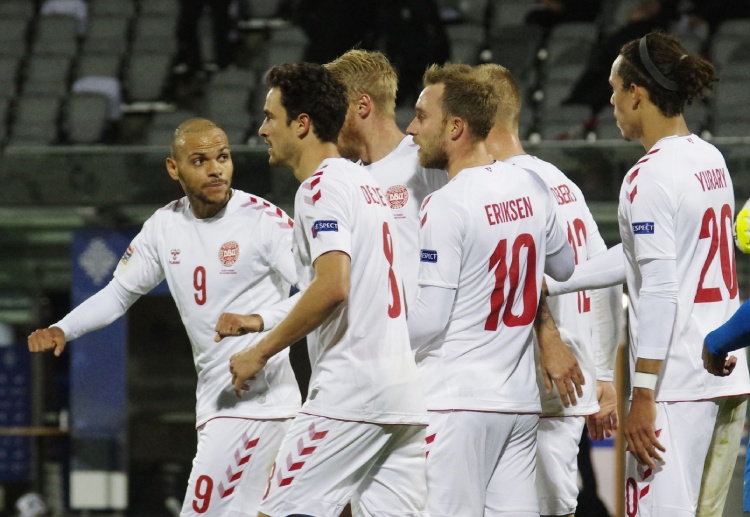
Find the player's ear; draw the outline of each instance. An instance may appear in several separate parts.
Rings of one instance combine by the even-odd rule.
[[[368,94],[364,93],[360,94],[356,102],[356,106],[358,115],[362,118],[366,118],[372,110],[373,106],[371,97]]]
[[[296,134],[300,138],[304,138],[310,131],[312,127],[312,121],[309,115],[305,113],[301,113],[292,123],[295,127]]]
[[[174,180],[179,180],[179,176],[177,168],[177,164],[174,158],[168,157],[166,160],[166,165],[167,171],[170,177]]]
[[[466,129],[465,121],[459,117],[452,117],[452,118],[447,125],[449,129],[451,140],[457,140],[463,134]]]

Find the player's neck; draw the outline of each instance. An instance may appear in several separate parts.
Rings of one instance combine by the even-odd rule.
[[[367,165],[379,161],[387,156],[398,146],[405,136],[392,119],[377,119],[374,124],[363,133],[363,147],[360,154],[360,158],[363,164]]]
[[[196,219],[208,219],[214,217],[226,207],[233,194],[233,190],[229,189],[225,198],[222,202],[216,203],[208,203],[192,196],[188,195],[188,199],[190,203],[190,208],[193,214]]]
[[[329,158],[336,158],[340,157],[335,144],[329,142],[323,143],[317,142],[309,146],[299,156],[299,160],[292,167],[295,177],[302,183],[315,173],[318,169],[322,161]]]
[[[643,133],[640,140],[645,150],[648,151],[661,139],[671,136],[686,136],[691,134],[683,116],[668,117],[658,114],[645,121],[643,129]]]
[[[526,154],[519,138],[517,130],[513,131],[505,128],[493,127],[488,136],[486,143],[486,147],[489,154],[496,160],[503,161],[511,157]]]
[[[484,140],[475,144],[466,147],[453,153],[449,158],[447,169],[449,179],[452,179],[461,171],[468,168],[477,167],[490,164],[494,162],[494,158],[488,153]]]

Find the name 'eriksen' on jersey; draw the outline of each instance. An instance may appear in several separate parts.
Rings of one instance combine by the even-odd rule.
[[[517,220],[533,216],[533,209],[529,196],[524,197],[492,204],[484,206],[489,225],[494,225]]]
[[[700,183],[703,190],[704,191],[727,187],[726,172],[722,167],[718,169],[712,169],[701,171],[695,174],[695,176]]]

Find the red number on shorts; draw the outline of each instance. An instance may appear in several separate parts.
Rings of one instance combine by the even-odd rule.
[[[738,294],[738,284],[736,272],[736,260],[734,255],[732,229],[733,219],[730,206],[726,204],[721,208],[720,221],[717,222],[716,214],[713,208],[708,208],[704,214],[702,221],[699,239],[711,239],[706,260],[702,268],[699,282],[695,298],[695,303],[708,303],[722,301],[723,297],[720,287],[704,287],[706,274],[713,263],[718,249],[719,253],[721,271],[724,284],[727,289],[730,299],[736,298]]]
[[[197,291],[194,295],[195,302],[199,305],[205,304],[206,300],[206,272],[204,266],[198,266],[194,271],[194,276],[193,281],[195,290]]]
[[[639,498],[637,484],[633,477],[627,479],[625,487],[625,493],[626,513],[628,517],[634,517],[637,515]]]
[[[577,217],[572,223],[572,228],[570,221],[568,224],[568,240],[574,252],[574,261],[576,265],[579,263],[579,248],[584,248],[580,251],[587,254],[586,246],[587,238],[586,228],[584,222]],[[580,291],[577,293],[578,299],[578,313],[585,313],[590,311],[590,299],[586,291]]]
[[[197,480],[195,488],[195,497],[197,498],[192,501],[193,510],[198,513],[204,513],[208,510],[210,503],[213,487],[213,481],[209,476],[201,475]]]
[[[527,325],[533,322],[536,314],[538,303],[538,290],[536,284],[536,252],[533,237],[529,234],[519,234],[513,244],[510,263],[508,268],[507,251],[507,240],[503,239],[499,242],[490,259],[489,266],[490,273],[494,268],[495,286],[490,298],[490,313],[485,324],[485,330],[496,331],[498,327],[500,318],[500,312],[504,307],[502,319],[504,325],[510,327]],[[523,282],[523,312],[519,315],[512,314],[512,309],[520,279],[520,253],[522,248],[526,248],[527,252],[525,276]],[[506,303],[504,289],[507,276],[510,280],[508,299],[510,303]]]
[[[399,288],[395,273],[392,268],[394,256],[392,239],[387,222],[383,222],[383,239],[384,253],[389,265],[389,286],[392,299],[392,304],[389,304],[388,311],[388,316],[391,318],[397,318],[401,313],[401,304]]]

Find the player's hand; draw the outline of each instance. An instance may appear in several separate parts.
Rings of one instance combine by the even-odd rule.
[[[655,427],[656,413],[656,405],[654,399],[654,391],[642,388],[633,388],[633,398],[629,412],[623,423],[623,433],[627,441],[627,451],[633,454],[639,464],[652,468],[656,466],[655,461],[664,462],[658,451],[665,452],[666,450],[657,438]]]
[[[230,358],[230,364],[229,369],[232,376],[232,382],[236,396],[241,399],[243,389],[247,389],[244,384],[264,367],[267,361],[261,353],[258,344],[235,354]]]
[[[738,214],[735,220],[734,231],[736,247],[746,254],[750,254],[750,201],[749,199],[743,208]]]
[[[610,437],[618,427],[617,401],[614,383],[610,381],[601,381],[597,380],[597,396],[600,409],[597,413],[586,416],[586,421],[589,432],[589,436],[594,440],[601,440],[606,437]]]
[[[224,337],[244,335],[248,333],[255,333],[264,331],[264,322],[261,316],[257,314],[245,315],[230,313],[222,313],[215,327],[216,335],[214,339],[215,342],[220,342]]]
[[[544,380],[547,394],[551,392],[554,384],[557,388],[563,405],[568,407],[577,405],[576,395],[582,398],[585,380],[577,360],[568,346],[563,342],[557,329],[551,330],[542,328],[538,331],[537,336],[540,346],[540,365]]]
[[[720,355],[716,355],[711,353],[704,343],[702,354],[704,368],[710,373],[716,376],[724,377],[730,375],[736,366],[737,360],[736,356]]]
[[[28,336],[28,346],[30,352],[45,352],[50,350],[54,350],[54,355],[59,358],[66,346],[66,339],[63,331],[58,327],[51,327],[44,329],[40,329],[33,332]]]

